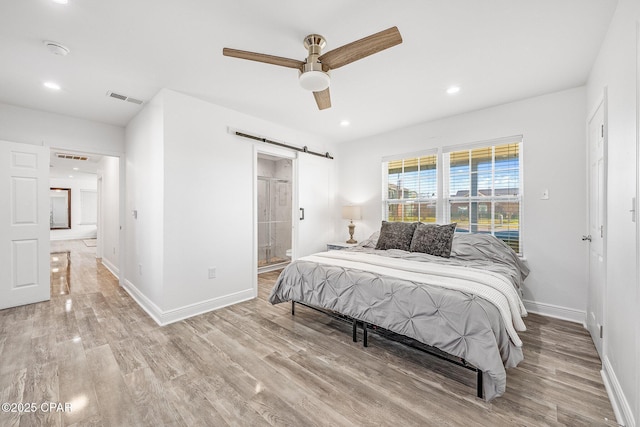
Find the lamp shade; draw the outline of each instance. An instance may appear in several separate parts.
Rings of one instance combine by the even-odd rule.
[[[342,209],[342,219],[356,220],[360,220],[361,218],[361,207],[359,206],[344,206]]]

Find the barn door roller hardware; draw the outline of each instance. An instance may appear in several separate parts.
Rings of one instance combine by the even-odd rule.
[[[329,152],[321,153],[308,150],[307,146],[302,147],[302,148],[283,143],[252,135],[237,131],[234,131],[235,135],[267,143],[290,149],[297,151],[302,152],[329,159],[334,159]]]

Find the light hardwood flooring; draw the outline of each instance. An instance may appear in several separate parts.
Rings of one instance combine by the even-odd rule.
[[[52,301],[0,311],[0,402],[71,403],[72,412],[0,413],[0,426],[58,425],[125,426],[323,425],[444,426],[474,426],[617,425],[599,373],[600,362],[588,335],[580,325],[533,315],[525,319],[529,331],[519,334],[524,342],[525,360],[516,368],[508,370],[506,395],[488,403],[475,397],[475,374],[370,333],[370,347],[351,341],[351,327],[302,306],[292,318],[289,304],[270,305],[266,299],[278,272],[259,275],[259,298],[162,327],[156,325],[118,285],[116,280],[95,258],[95,249],[80,242],[52,242],[52,288]]]

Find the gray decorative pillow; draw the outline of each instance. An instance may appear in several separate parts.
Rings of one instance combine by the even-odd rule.
[[[443,225],[429,224],[420,223],[417,226],[410,245],[410,252],[420,252],[436,256],[448,258],[450,257],[454,232],[457,224],[455,223]]]
[[[379,238],[376,245],[377,250],[397,249],[409,251],[413,236],[417,223],[393,222],[382,221],[382,224]]]

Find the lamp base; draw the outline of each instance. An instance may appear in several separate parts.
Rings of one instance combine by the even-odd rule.
[[[345,242],[349,244],[353,244],[357,243],[357,240],[353,239],[354,229],[355,231],[355,226],[352,221],[351,221],[349,225],[348,226],[350,237],[350,239]]]

